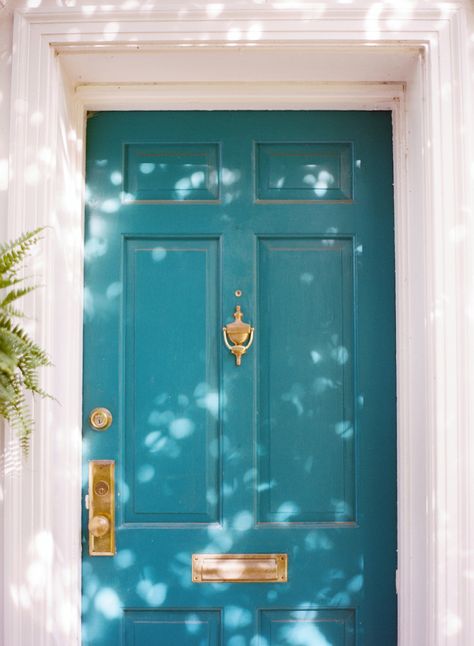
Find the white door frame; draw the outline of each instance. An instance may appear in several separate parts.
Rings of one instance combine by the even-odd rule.
[[[10,238],[39,224],[51,224],[35,266],[46,288],[32,295],[29,306],[37,327],[35,335],[52,355],[56,368],[44,372],[44,386],[62,402],[39,402],[34,410],[37,423],[29,461],[22,464],[12,432],[7,436],[5,487],[5,604],[4,643],[19,646],[80,645],[80,524],[82,349],[82,231],[85,110],[94,109],[208,109],[212,108],[393,109],[394,118],[397,320],[399,572],[399,646],[464,646],[474,642],[473,614],[474,516],[467,507],[473,486],[474,446],[469,437],[470,393],[474,386],[471,321],[473,268],[468,241],[472,240],[470,166],[473,161],[468,65],[468,38],[462,2],[439,9],[415,8],[399,23],[342,4],[325,13],[269,8],[256,13],[155,12],[144,14],[28,13],[16,15],[13,66],[11,165],[8,224]],[[236,54],[271,50],[277,66],[298,50],[336,65],[347,60],[348,82],[293,82],[288,79],[261,79],[250,66],[247,81],[229,81],[219,59],[232,47]],[[156,82],[156,67],[139,85],[130,80],[145,60],[164,51],[178,53],[195,73],[192,81]],[[419,52],[401,78],[389,80],[392,61],[414,51]],[[213,82],[200,75],[202,52],[212,52]],[[71,80],[70,56],[82,57],[81,81]],[[376,62],[380,70],[380,83],[368,82],[367,74]],[[117,58],[125,83],[106,82],[117,77]]]

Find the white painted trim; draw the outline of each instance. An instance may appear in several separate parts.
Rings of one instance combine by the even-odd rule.
[[[471,617],[472,583],[464,573],[474,571],[472,514],[463,518],[474,460],[468,429],[471,416],[469,393],[474,383],[474,374],[468,354],[471,320],[465,313],[465,299],[472,284],[468,239],[472,230],[468,210],[473,198],[469,175],[470,136],[459,136],[458,124],[468,124],[472,98],[467,91],[460,99],[453,88],[469,88],[467,38],[462,4],[454,3],[442,14],[415,8],[402,27],[392,31],[383,23],[367,24],[367,14],[340,6],[322,16],[270,9],[256,13],[235,12],[210,22],[200,12],[179,20],[173,12],[142,15],[110,13],[89,20],[80,14],[64,13],[16,15],[12,97],[12,170],[8,224],[10,237],[39,223],[52,225],[42,266],[37,268],[48,288],[31,298],[30,308],[38,323],[37,337],[53,355],[56,369],[45,372],[46,387],[57,395],[63,406],[40,402],[35,413],[37,424],[30,461],[22,466],[9,433],[5,490],[5,644],[19,646],[78,646],[80,640],[79,610],[81,413],[82,199],[84,109],[216,107],[347,108],[375,109],[390,105],[394,111],[398,369],[400,646],[464,646],[474,642],[474,628]],[[93,65],[85,86],[71,89],[61,71],[60,58],[80,43],[85,55],[94,56],[99,46],[126,48],[130,45],[110,41],[106,25],[119,20],[135,45],[178,47],[191,43],[190,63],[205,38],[218,54],[238,28],[244,35],[258,19],[264,45],[277,51],[286,46],[313,47],[324,42],[328,57],[363,46],[368,64],[377,47],[422,48],[423,52],[402,93],[400,84],[315,84],[305,87],[283,82],[269,85],[215,83],[93,87]]]
[[[79,86],[75,93],[77,100],[90,110],[123,109],[170,109],[174,110],[243,109],[268,109],[273,106],[280,110],[305,109],[323,109],[366,110],[392,109],[394,103],[403,97],[404,83],[321,84],[316,82],[293,83],[250,82],[245,83],[182,83],[178,84],[162,83],[150,85],[121,85],[99,86],[89,85]]]

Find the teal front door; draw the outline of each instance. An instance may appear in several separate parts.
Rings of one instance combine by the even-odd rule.
[[[396,460],[395,321],[391,114],[387,112],[228,112],[123,112],[94,114],[88,121],[85,258],[84,399],[84,495],[89,491],[89,461],[115,461],[115,482],[107,495],[101,474],[111,475],[108,462],[93,482],[99,519],[88,529],[89,511],[84,510],[83,551],[83,644],[99,646],[396,646]],[[99,406],[109,410],[114,421],[106,430],[93,429],[88,414]],[[239,319],[254,328],[252,343],[241,357],[236,356],[252,341],[247,327],[239,340],[221,329]],[[115,528],[115,555],[89,555],[89,550],[104,551]],[[114,515],[101,504],[113,502]]]

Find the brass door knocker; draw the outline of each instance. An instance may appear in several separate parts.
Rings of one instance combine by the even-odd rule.
[[[223,333],[225,345],[235,357],[237,366],[241,366],[241,359],[253,343],[254,332],[254,328],[242,321],[242,314],[240,306],[238,304],[233,315],[235,320],[223,328]],[[242,345],[247,342],[247,345]],[[230,340],[233,345],[228,341]]]

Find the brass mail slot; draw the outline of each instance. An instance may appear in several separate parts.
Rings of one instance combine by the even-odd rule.
[[[192,582],[199,583],[231,582],[238,583],[282,583],[287,582],[287,554],[193,554],[192,559]]]

